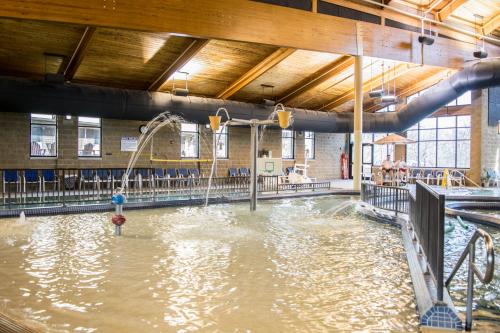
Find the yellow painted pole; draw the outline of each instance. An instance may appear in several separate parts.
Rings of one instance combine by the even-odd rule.
[[[355,57],[355,65],[354,69],[355,79],[354,123],[353,163],[353,190],[360,190],[361,186],[362,158],[362,134],[363,120],[362,122],[363,114],[363,76],[362,72],[363,68],[363,57],[359,55]]]

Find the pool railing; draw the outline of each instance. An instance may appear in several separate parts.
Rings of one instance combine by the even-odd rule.
[[[2,185],[2,191],[0,199],[0,209],[9,209],[21,206],[26,207],[32,207],[52,205],[66,205],[89,202],[108,202],[113,194],[120,188],[124,187],[124,193],[128,199],[138,201],[152,201],[186,198],[184,199],[203,198],[206,194],[209,181],[208,177],[190,175],[183,177],[165,172],[160,172],[156,169],[135,169],[129,177],[123,178],[124,169],[98,168],[100,169],[60,169],[40,170],[36,169],[6,170],[0,170]],[[301,184],[286,183],[280,176],[258,176],[258,193],[273,193],[306,191],[329,190],[331,186],[330,181]],[[213,177],[210,188],[210,197],[237,197],[249,194],[250,176]]]

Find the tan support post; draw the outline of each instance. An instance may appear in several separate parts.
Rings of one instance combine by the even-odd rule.
[[[353,162],[353,190],[360,190],[361,186],[362,158],[362,132],[363,124],[362,120],[363,116],[363,77],[362,73],[363,67],[363,57],[359,55],[355,57],[355,92],[354,115],[354,131]]]

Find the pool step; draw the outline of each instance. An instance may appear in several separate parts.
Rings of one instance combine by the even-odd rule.
[[[40,333],[43,331],[38,331],[2,313],[0,313],[0,332],[3,333]]]

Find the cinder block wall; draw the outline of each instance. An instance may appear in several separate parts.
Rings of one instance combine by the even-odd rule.
[[[139,137],[139,126],[146,123],[137,121],[102,119],[102,158],[83,158],[77,156],[77,118],[68,120],[63,117],[58,117],[58,158],[30,158],[30,127],[29,114],[15,113],[0,113],[0,169],[17,168],[125,168],[132,153],[120,151],[121,137]],[[340,177],[340,154],[345,141],[345,134],[316,133],[316,155],[314,160],[309,160],[309,175],[321,179],[334,179]],[[218,161],[218,176],[226,176],[228,167],[250,167],[250,129],[243,127],[230,127],[229,132],[229,159]],[[163,159],[180,159],[180,132],[178,128],[164,128],[154,136],[153,151],[154,156]],[[151,148],[148,144],[135,167],[149,167],[199,167],[204,176],[209,174],[211,165],[207,163],[194,164],[190,163],[173,163],[151,162],[149,157]],[[272,151],[273,157],[281,157],[281,130],[272,128],[266,130],[259,148]],[[200,159],[212,159],[212,131],[200,125]],[[297,132],[295,153],[296,159],[292,160],[283,160],[283,167],[293,166],[295,162],[304,163],[304,136]]]

